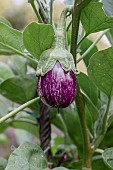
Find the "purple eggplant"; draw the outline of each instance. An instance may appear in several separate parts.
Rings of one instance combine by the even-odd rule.
[[[62,108],[64,108],[70,105],[73,101],[76,95],[76,78],[74,72],[72,70],[66,71],[64,69],[62,65],[59,61],[56,61],[56,62],[51,70],[47,72],[44,76],[39,76],[37,90],[39,95],[44,103],[53,107]]]

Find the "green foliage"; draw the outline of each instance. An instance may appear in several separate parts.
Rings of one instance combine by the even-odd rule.
[[[112,28],[113,26],[113,17],[110,17],[106,16],[102,8],[103,4],[99,2],[97,3],[91,3],[87,6],[86,7],[82,12],[81,17],[81,21],[86,32],[86,35],[90,35],[88,34],[92,33],[104,30],[110,28]]]
[[[13,55],[11,58],[10,65],[11,68],[16,75],[20,75],[18,74],[22,75],[25,75],[27,71],[27,60],[21,56],[17,55]]]
[[[21,75],[10,78],[7,79],[0,84],[0,93],[4,96],[13,101],[20,104],[27,102],[27,101],[32,99],[36,97],[36,93],[37,79],[35,75],[34,74],[30,74],[28,75]],[[32,90],[29,90],[30,89]]]
[[[90,64],[88,69],[88,73],[91,79],[101,91],[102,91],[109,97],[111,96],[113,88],[113,73],[112,75],[113,71],[113,49],[111,46],[111,48],[101,51],[100,51],[93,55],[93,56],[90,61]]]
[[[92,170],[98,170],[96,169],[101,170],[109,170],[109,169],[104,163],[102,159],[101,157],[101,159],[97,159],[93,161],[92,166]]]
[[[5,170],[15,170],[15,169],[19,170],[23,169],[24,170],[46,170],[48,165],[47,166],[47,161],[45,157],[41,148],[36,144],[28,143],[29,142],[24,142],[23,144],[18,147],[18,148],[14,150],[12,154],[11,154],[9,158],[8,163]]]
[[[81,88],[84,92],[90,99],[93,103],[95,105],[97,105],[98,97],[98,91],[95,85],[89,78],[87,75],[81,72],[79,76],[78,77],[79,83]]]
[[[105,150],[102,155],[103,157],[103,159],[105,163],[108,168],[113,170],[113,148],[109,148]]]
[[[82,55],[88,50],[89,50],[88,54],[83,59],[87,69],[88,67],[88,75],[81,73],[77,77],[80,88],[83,95],[83,103],[85,110],[84,120],[86,119],[87,126],[86,130],[89,133],[91,145],[95,144],[95,141],[102,135],[103,135],[103,139],[102,143],[99,147],[102,149],[112,146],[113,141],[111,137],[113,129],[113,96],[113,47],[99,52],[96,45],[91,49],[89,48],[94,42],[84,38],[90,34],[110,28],[112,29],[108,31],[107,36],[109,41],[113,46],[113,19],[112,15],[113,13],[112,8],[113,4],[112,0],[107,0],[109,1],[102,0],[103,4],[98,1],[100,0],[93,0],[81,11],[81,21],[85,30],[81,28],[83,32],[78,35],[80,35],[84,35],[83,40],[84,39],[77,50]],[[4,64],[0,61],[0,94],[12,101],[12,104],[17,103],[22,104],[36,97],[37,95],[37,79],[34,72],[35,72],[38,61],[43,51],[51,47],[54,40],[54,30],[52,26],[48,24],[38,24],[33,22],[28,25],[23,32],[23,34],[17,30],[13,29],[10,23],[4,18],[0,17],[0,55],[12,55],[9,64]],[[52,148],[52,153],[58,163],[61,158],[62,154],[66,153],[69,159],[61,163],[61,167],[54,168],[53,170],[67,170],[71,169],[76,170],[81,170],[84,157],[83,150],[87,143],[83,146],[82,134],[77,109],[74,101],[68,108],[60,109],[61,118],[57,114],[57,110],[51,107],[51,124],[55,125],[60,131],[57,137],[53,137],[54,145]],[[9,158],[8,162],[2,158],[0,158],[0,170],[11,170],[15,169],[20,170],[49,170],[47,160],[41,148],[36,144],[25,142],[16,149],[13,152]],[[34,103],[29,110],[23,110],[13,117],[0,124],[0,133],[3,133],[8,127],[12,127],[16,129],[23,129],[34,135],[39,137],[39,128],[38,124],[39,112],[40,106],[36,103]],[[104,151],[102,161],[102,156],[95,155],[93,158],[92,170],[108,170],[108,168],[113,169],[113,149],[111,148]],[[47,65],[48,60],[48,71],[54,64],[52,60],[54,56],[53,55],[49,61],[48,56],[49,52],[45,51],[42,56],[42,62],[40,62],[40,69],[42,69],[42,65]],[[9,109],[9,105],[1,100],[0,103],[0,117],[5,115],[17,105]],[[67,61],[64,53],[61,53],[60,58],[64,66],[71,65]],[[71,29],[69,29],[67,33],[68,34],[69,48],[71,43]],[[106,127],[106,135],[102,133],[102,128],[105,123]],[[21,57],[23,56],[27,58],[32,57],[32,62]],[[2,143],[4,141],[4,136],[0,135]],[[72,0],[67,0],[66,3],[72,4]],[[55,51],[55,58],[58,54],[59,50]],[[110,102],[108,110],[106,110],[107,106]],[[85,1],[81,1],[80,3],[87,2]],[[71,60],[74,65],[73,59]],[[37,61],[33,63],[34,60]],[[86,32],[85,36],[84,31]]]
[[[14,77],[14,74],[8,65],[2,62],[0,62],[0,82],[4,81],[4,80],[9,78]]]
[[[51,47],[52,44],[54,39],[54,31],[52,26],[48,24],[47,25],[43,24],[38,24],[34,22],[32,22],[32,23],[28,25],[25,29],[23,33],[23,41],[26,48],[35,58],[39,59],[40,56],[42,52]]]
[[[0,23],[0,55],[3,54],[7,55],[16,53],[16,52],[20,53],[24,51],[24,49],[22,37],[22,33],[18,31],[15,29],[14,29],[3,23]]]
[[[2,17],[0,17],[0,23],[3,23],[11,27],[12,27],[11,23],[9,21]]]

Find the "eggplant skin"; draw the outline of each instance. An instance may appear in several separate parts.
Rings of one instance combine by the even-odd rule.
[[[57,60],[53,68],[44,75],[39,77],[38,82],[37,88],[38,94],[41,98],[44,103],[51,106],[51,107],[62,108],[68,107],[73,101],[76,95],[76,79],[75,75],[71,69],[68,73],[62,67],[61,63],[58,61]]]

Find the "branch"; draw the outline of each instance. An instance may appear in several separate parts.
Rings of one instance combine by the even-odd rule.
[[[37,64],[38,64],[38,61],[34,58],[28,55],[27,55],[20,51],[8,45],[1,42],[0,43],[0,44],[4,46],[5,47],[9,48],[10,49],[14,52],[24,57],[25,58],[34,62]]]
[[[39,13],[36,8],[35,3],[34,5],[34,0],[33,1],[29,0],[28,2],[30,3],[38,19],[39,23],[43,23],[43,21]]]
[[[40,97],[38,97],[36,98],[31,100],[22,105],[13,111],[9,113],[0,119],[0,123],[1,123],[10,118],[11,117],[12,117],[19,112],[25,108],[31,105],[35,102],[39,102],[40,101]]]
[[[42,13],[47,22],[48,22],[48,19],[46,15],[46,12],[45,12],[43,7],[40,1],[41,0],[36,0]]]
[[[84,59],[86,56],[94,47],[101,39],[105,34],[108,30],[103,31],[102,33],[95,41],[84,53],[77,61],[78,64],[82,59]]]
[[[50,0],[50,24],[53,25],[53,0]]]

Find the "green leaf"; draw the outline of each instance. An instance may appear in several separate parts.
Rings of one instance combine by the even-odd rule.
[[[112,28],[113,26],[113,17],[110,17],[106,16],[102,8],[103,6],[103,4],[99,2],[95,3],[88,3],[90,4],[86,6],[83,10],[81,16],[81,21],[86,32],[86,35],[90,35],[88,34],[104,30],[110,28]]]
[[[27,131],[36,136],[37,136],[39,131],[39,127],[38,124],[35,123],[37,123],[35,118],[32,116],[25,113],[24,114],[24,110],[21,114],[21,112],[17,114],[17,115],[14,120],[10,123],[10,126],[16,129],[22,129]]]
[[[40,56],[42,52],[51,47],[52,44],[54,39],[54,31],[52,26],[48,24],[38,24],[34,22],[32,22],[32,23],[28,25],[25,29],[23,33],[23,40],[25,47],[35,58],[39,59]]]
[[[12,27],[11,23],[9,21],[2,17],[0,17],[0,22],[1,22],[11,27]]]
[[[17,52],[15,51],[22,52],[24,51],[24,47],[22,37],[22,33],[18,31],[17,30],[10,27],[3,23],[0,23],[0,55],[4,54],[7,55],[13,54]]]
[[[9,123],[4,122],[0,124],[0,133],[2,133],[9,127]]]
[[[13,55],[11,58],[10,62],[10,66],[14,72],[15,74],[20,75],[25,75],[27,71],[27,60],[21,56],[17,55]]]
[[[80,48],[80,53],[81,55],[85,53],[84,52],[94,43],[90,40],[88,39],[86,39],[81,43]],[[86,66],[88,67],[89,63],[89,61],[91,57],[94,53],[98,51],[98,49],[95,45],[92,50],[85,56],[83,60],[84,60]]]
[[[4,170],[5,169],[7,164],[7,160],[4,158],[0,157],[0,170]]]
[[[14,77],[14,75],[12,71],[8,65],[2,62],[0,62],[0,82],[5,80],[6,79],[13,77]]]
[[[92,170],[109,170],[109,169],[104,163],[102,159],[97,159],[93,161],[92,166]]]
[[[87,75],[81,72],[78,77],[79,82],[80,86],[83,91],[90,99],[93,103],[95,105],[97,105],[98,97],[98,92],[97,88],[93,82],[91,81]]]
[[[0,94],[13,101],[17,103],[22,104],[36,97],[37,81],[37,79],[35,75],[34,74],[30,74],[28,75],[24,75],[16,76],[12,78],[10,78],[4,81],[0,84]]]
[[[5,170],[22,170],[20,169],[25,170],[46,170],[48,165],[47,166],[47,161],[42,150],[39,146],[39,145],[26,142],[23,143],[23,144],[18,147],[18,148],[14,150],[12,154],[11,154],[9,158],[8,163]]]
[[[108,149],[104,150],[103,154],[102,154],[104,162],[108,168],[113,170],[113,148],[106,148]]]
[[[90,66],[89,64],[88,72],[89,76],[91,79],[101,91],[103,91],[109,98],[111,94],[113,89],[113,49],[111,46],[111,48],[101,51],[98,52],[94,54],[90,61]]]

